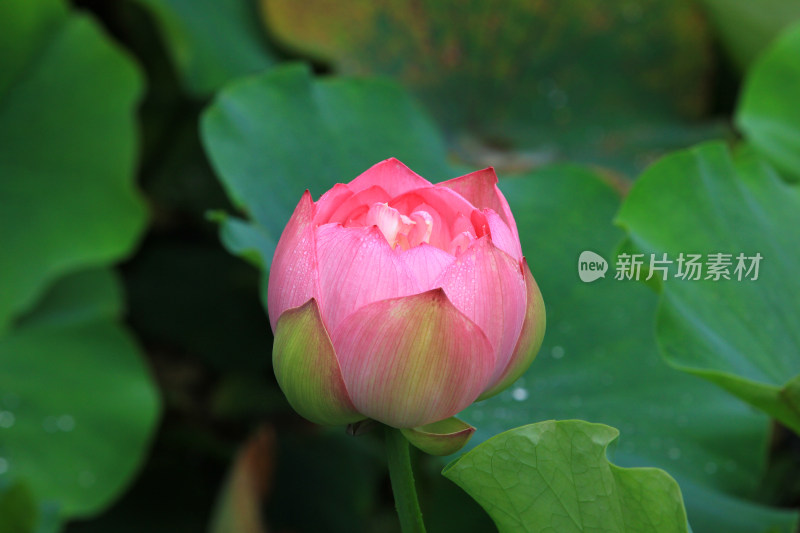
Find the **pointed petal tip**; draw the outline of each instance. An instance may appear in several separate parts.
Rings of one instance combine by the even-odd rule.
[[[316,205],[313,199],[313,197],[309,189],[305,189],[301,197],[299,204],[305,203],[306,204],[310,204],[314,207]],[[312,216],[313,218],[313,214],[312,212]]]
[[[490,166],[478,171],[477,170],[476,174],[480,174],[482,177],[486,178],[488,177],[492,184],[495,185],[500,181],[495,170],[494,166]]]
[[[373,165],[346,185],[354,192],[358,192],[372,185],[380,185],[389,193],[390,197],[395,197],[407,191],[423,187],[429,187],[433,184],[412,170],[396,157],[391,157]]]
[[[275,249],[268,279],[267,294],[267,308],[273,333],[276,329],[278,319],[287,309],[297,307],[318,293],[318,278],[315,251],[315,241],[313,220],[316,208],[308,189],[302,196],[282,233]]]

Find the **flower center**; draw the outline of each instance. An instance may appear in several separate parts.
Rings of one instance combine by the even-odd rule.
[[[392,248],[404,251],[424,243],[430,243],[433,234],[434,245],[456,257],[468,249],[471,243],[477,238],[488,233],[488,226],[484,215],[475,209],[469,218],[460,212],[448,226],[444,227],[444,221],[437,212],[423,209],[418,209],[407,216],[386,203],[378,202],[370,207],[363,220],[366,225],[378,227]],[[435,221],[440,227],[434,228]]]
[[[416,211],[407,216],[385,203],[374,203],[366,215],[366,224],[377,226],[393,249],[399,245],[403,251],[423,243],[429,243],[433,228],[433,218],[427,211]]]

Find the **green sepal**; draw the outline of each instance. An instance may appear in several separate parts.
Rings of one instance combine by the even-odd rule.
[[[431,455],[443,456],[455,453],[465,445],[475,431],[474,427],[454,417],[414,428],[401,429],[402,433],[410,443],[419,449]]]
[[[279,318],[276,328],[273,350],[273,366],[278,383],[293,408],[306,419],[322,425],[341,425],[355,422],[366,417],[357,412],[351,401],[345,386],[331,340],[322,322],[316,301],[312,298],[302,306],[285,311]]]

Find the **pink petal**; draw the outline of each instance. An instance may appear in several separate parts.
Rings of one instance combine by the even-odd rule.
[[[496,185],[498,181],[494,168],[490,167],[485,169],[474,172],[437,184],[437,186],[442,186],[454,190],[478,208],[488,208],[498,213],[514,235],[518,240],[518,230],[513,216],[504,195]]]
[[[417,295],[372,303],[349,316],[334,332],[332,338],[347,389],[354,404],[359,412],[394,427],[404,428],[415,427],[450,417],[471,404],[485,385],[495,366],[493,349],[482,331],[452,305],[440,288]]]
[[[486,391],[481,396],[481,400],[490,397],[504,390],[520,377],[528,368],[535,358],[541,346],[545,332],[546,316],[544,304],[541,293],[531,273],[526,260],[523,259],[522,269],[524,274],[527,291],[527,310],[521,333],[513,354],[504,371],[492,380]]]
[[[459,214],[453,222],[451,227],[453,235],[457,235],[463,232],[466,232],[474,234],[475,230],[472,222],[471,222],[469,214]]]
[[[446,252],[428,244],[421,244],[400,254],[400,259],[405,262],[409,270],[417,280],[421,291],[426,291],[435,288],[434,283],[444,270],[448,266],[455,261],[455,257]]]
[[[451,239],[451,234],[449,225],[439,212],[434,207],[424,203],[416,204],[421,198],[413,198],[412,202],[405,202],[409,199],[402,196],[399,202],[390,201],[390,205],[402,212],[412,212],[424,217],[426,226],[425,231],[429,243],[441,248],[445,248]],[[416,206],[412,208],[408,207],[414,202]],[[430,233],[428,233],[428,229],[427,224],[430,224]],[[420,214],[425,212],[425,216]]]
[[[277,245],[269,275],[267,301],[271,326],[274,332],[279,318],[284,311],[301,305],[319,294],[314,227],[312,220],[314,213],[314,205],[310,194],[307,190],[302,197],[283,232]]]
[[[339,223],[347,226],[353,221],[361,217],[365,217],[370,207],[376,203],[387,202],[391,199],[388,193],[378,186],[374,186],[367,189],[362,190],[343,201],[331,215],[325,223]]]
[[[408,235],[409,247],[417,246],[422,243],[429,243],[432,234],[433,222],[433,217],[428,213],[424,211],[415,211],[408,217],[415,223]]]
[[[432,231],[430,243],[442,249],[447,249],[453,236],[452,225],[458,218],[460,214],[468,218],[474,209],[470,203],[456,193],[446,188],[433,186],[409,191],[400,196],[393,198],[388,204],[402,213],[412,213],[416,211],[425,211],[433,217]]]
[[[488,223],[492,241],[496,246],[519,261],[523,259],[520,243],[518,239],[498,214],[490,209],[483,209],[483,213]]]
[[[461,232],[453,238],[449,246],[449,253],[457,257],[467,250],[475,240],[475,237],[469,232]]]
[[[442,274],[433,286],[442,286],[450,300],[457,308],[480,327],[490,341],[497,355],[497,366],[492,379],[496,378],[505,368],[512,355],[521,330],[526,310],[526,287],[519,263],[492,243],[487,235],[474,241],[467,251],[461,254]]]
[[[355,194],[344,184],[336,183],[333,188],[324,193],[316,203],[315,206],[314,224],[320,225],[328,222],[336,209],[345,201]]]
[[[327,224],[317,228],[316,236],[321,308],[324,321],[329,331],[333,331],[343,319],[359,308],[375,301],[407,295],[420,292],[417,282],[405,263],[392,249],[379,229],[375,226],[346,228],[338,224]]]
[[[407,234],[415,224],[411,219],[401,214],[396,210],[383,203],[379,202],[370,207],[365,218],[365,226],[377,226],[393,249],[398,241],[398,234]]]
[[[401,162],[393,157],[376,164],[349,183],[348,188],[357,193],[372,186],[380,186],[393,198],[407,191],[423,187],[431,187],[431,183],[412,171]]]

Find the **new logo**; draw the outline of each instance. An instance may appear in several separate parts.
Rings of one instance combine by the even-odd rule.
[[[605,277],[605,274],[608,269],[608,263],[603,257],[591,251],[583,251],[578,260],[578,272],[580,279],[584,282],[592,282],[601,277]]]

